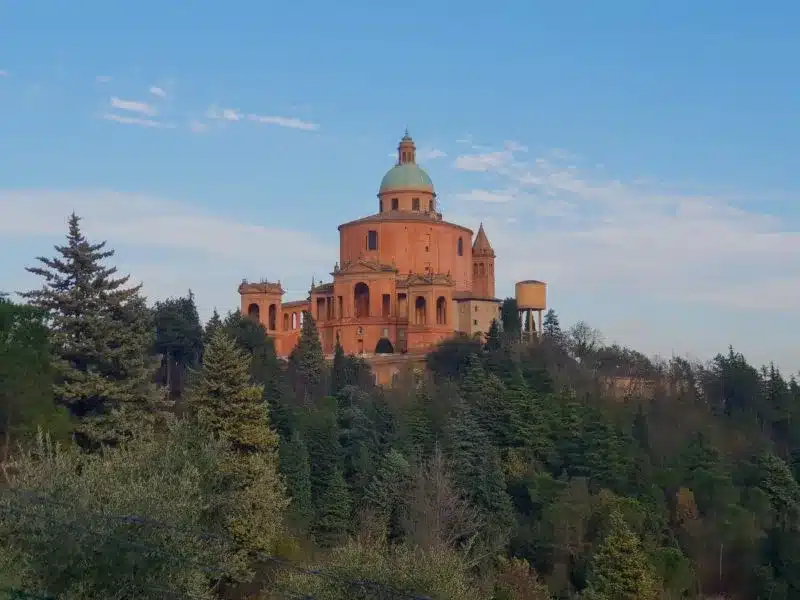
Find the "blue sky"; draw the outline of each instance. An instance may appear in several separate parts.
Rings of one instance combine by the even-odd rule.
[[[312,277],[325,278],[338,256],[337,224],[375,211],[377,187],[406,125],[416,140],[423,165],[433,177],[445,218],[476,228],[482,220],[498,254],[498,294],[509,295],[517,278],[548,280],[550,303],[568,324],[584,318],[614,340],[653,353],[708,357],[732,344],[757,363],[774,360],[786,370],[800,369],[800,208],[800,79],[797,74],[799,7],[789,2],[743,5],[721,2],[504,2],[490,6],[477,2],[331,3],[314,2],[166,5],[145,0],[132,4],[85,1],[74,3],[3,3],[0,20],[0,289],[24,289],[36,284],[22,268],[61,240],[67,215],[73,208],[83,217],[87,234],[116,248],[119,267],[143,282],[151,300],[194,289],[203,315],[237,306],[236,286],[242,277],[281,279],[293,299],[304,296]]]

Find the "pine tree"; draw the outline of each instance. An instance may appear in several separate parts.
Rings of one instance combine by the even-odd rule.
[[[519,339],[522,326],[517,304],[516,299],[511,297],[505,299],[501,306],[501,317],[504,335],[514,339]]]
[[[198,424],[206,431],[225,440],[231,446],[225,469],[231,478],[230,489],[232,496],[228,517],[230,532],[239,543],[244,554],[256,551],[270,552],[282,530],[282,514],[288,503],[278,470],[278,437],[270,426],[267,409],[263,401],[263,387],[251,383],[249,358],[222,328],[214,332],[205,349],[202,369],[196,375],[188,393],[189,405]]]
[[[212,315],[206,323],[204,328],[203,341],[206,345],[217,329],[221,328],[223,324],[220,316],[216,308],[214,308]]]
[[[184,377],[187,370],[199,366],[203,349],[203,332],[193,294],[190,290],[186,297],[172,298],[156,303],[153,312],[156,332],[155,341],[155,351],[162,356],[162,370],[164,374],[164,384],[174,395],[179,395],[183,392]]]
[[[205,350],[203,366],[192,385],[189,403],[199,423],[207,430],[226,439],[238,450],[256,452],[271,452],[277,449],[278,437],[269,425],[268,414],[263,401],[263,388],[250,382],[250,359],[224,330],[220,329],[213,334]]]
[[[331,388],[330,393],[335,396],[339,394],[346,385],[350,384],[349,375],[347,371],[347,359],[340,341],[338,332],[337,332],[333,359],[332,363],[331,380]]]
[[[562,331],[557,313],[551,308],[545,313],[542,326],[543,331],[541,332],[549,341],[558,346],[563,346],[565,339],[564,332]]]
[[[289,369],[290,383],[294,392],[296,402],[303,406],[309,406],[321,398],[325,371],[325,361],[320,339],[316,325],[310,313],[305,311],[300,336],[297,346],[292,351],[289,358]]]
[[[607,532],[593,554],[587,578],[587,587],[582,597],[588,600],[654,600],[657,596],[657,590],[651,566],[638,538],[625,521],[617,508],[612,508],[608,517]]]
[[[80,440],[91,445],[101,442],[113,443],[145,424],[155,422],[159,408],[151,381],[153,365],[149,355],[154,339],[152,316],[140,294],[141,286],[125,287],[130,277],[115,277],[117,268],[104,266],[102,262],[114,255],[114,250],[105,250],[106,242],[91,245],[81,233],[79,217],[73,213],[70,217],[66,246],[56,246],[57,256],[52,258],[38,257],[42,266],[26,268],[30,273],[40,276],[44,281],[43,288],[22,294],[33,305],[46,313],[50,322],[56,379],[54,388],[57,401],[68,408],[71,414],[79,419],[76,432]]]
[[[291,500],[290,509],[296,523],[303,528],[309,525],[313,516],[313,508],[311,488],[311,475],[308,449],[300,433],[296,430],[288,441],[282,441],[280,447],[280,469],[285,479],[287,486],[287,490]]]
[[[350,494],[343,476],[341,470],[337,468],[327,477],[323,491],[325,497],[324,502],[319,503],[319,507],[315,518],[314,531],[315,537],[322,546],[332,546],[342,541],[349,529],[351,513],[351,503]]]

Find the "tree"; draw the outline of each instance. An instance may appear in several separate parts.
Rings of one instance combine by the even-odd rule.
[[[62,440],[71,427],[66,410],[55,405],[53,393],[53,377],[48,330],[44,322],[43,312],[29,306],[15,304],[5,298],[0,298],[0,387],[0,435],[4,439],[3,448],[0,452],[0,463],[7,458],[13,441],[31,440],[39,427],[52,432],[54,437]]]
[[[548,341],[559,347],[564,345],[565,341],[565,336],[561,328],[557,313],[551,308],[545,313],[542,326],[543,331],[541,332]]]
[[[321,343],[314,319],[308,311],[304,311],[299,341],[289,356],[289,372],[290,384],[294,393],[296,402],[302,406],[309,406],[322,397],[325,372],[325,362]]]
[[[3,553],[10,552],[19,587],[42,596],[79,600],[98,598],[118,598],[122,600],[159,600],[166,597],[187,600],[218,599],[216,587],[220,579],[234,577],[244,569],[226,533],[225,518],[237,500],[228,494],[229,481],[222,467],[228,450],[223,442],[201,435],[186,422],[172,426],[164,435],[137,434],[119,446],[88,454],[61,447],[42,434],[33,448],[18,457],[0,496],[0,542]],[[6,574],[0,569],[0,582]]]
[[[509,297],[504,300],[501,306],[501,318],[504,334],[514,339],[518,339],[521,331],[522,325],[516,299]]]
[[[94,244],[88,242],[81,232],[79,217],[73,213],[70,217],[66,246],[55,246],[57,256],[52,258],[38,257],[41,266],[26,269],[44,280],[43,288],[22,294],[34,306],[45,312],[51,327],[55,374],[55,394],[57,402],[67,407],[72,415],[78,418],[77,433],[88,444],[113,443],[126,436],[146,422],[153,422],[158,413],[158,406],[151,382],[152,366],[149,352],[155,339],[151,316],[140,293],[140,286],[125,287],[130,277],[115,277],[117,268],[104,266],[102,262],[114,255],[114,250],[105,250],[106,242]]]
[[[189,392],[189,405],[196,421],[202,429],[226,441],[230,445],[231,453],[224,466],[232,478],[231,491],[239,501],[228,518],[228,527],[244,552],[270,551],[282,532],[282,512],[287,503],[278,473],[278,437],[270,426],[267,409],[263,401],[263,388],[250,382],[250,359],[221,328],[214,333],[206,346],[202,368],[196,375]]]
[[[587,587],[582,596],[588,600],[651,600],[657,598],[657,589],[651,567],[639,541],[616,508],[612,508],[608,516],[606,533],[593,554],[587,578]]]
[[[186,370],[199,366],[203,350],[203,332],[193,294],[190,290],[186,297],[172,298],[156,303],[154,308],[155,338],[155,352],[162,356],[162,368],[165,376],[164,383],[169,390],[178,397],[182,392]]]
[[[568,331],[569,343],[570,347],[575,357],[582,361],[599,349],[602,343],[602,334],[584,321],[579,321]]]

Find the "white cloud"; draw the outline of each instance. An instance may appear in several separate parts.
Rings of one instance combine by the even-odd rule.
[[[166,98],[167,94],[167,93],[163,88],[156,86],[152,86],[148,89],[151,94],[161,98]]]
[[[110,83],[112,81],[112,77],[108,76],[96,76],[95,79],[96,82],[102,84]]]
[[[461,215],[446,215],[474,227],[482,220],[498,254],[498,285],[509,288],[515,280],[530,278],[547,280],[551,289],[572,304],[588,294],[616,310],[640,301],[652,307],[651,326],[655,330],[665,313],[699,319],[693,336],[674,327],[664,336],[679,353],[703,347],[702,335],[714,340],[719,351],[730,341],[743,338],[739,324],[732,322],[725,328],[704,330],[704,323],[713,319],[721,311],[740,311],[742,321],[750,321],[746,311],[767,312],[769,318],[781,313],[786,323],[800,323],[800,223],[753,209],[753,197],[673,186],[642,177],[623,182],[593,168],[577,167],[575,155],[561,148],[538,157],[522,156],[522,145],[505,144],[500,150],[480,150],[457,157],[454,166],[461,170],[481,173],[495,184],[492,189],[466,189],[455,196],[466,201],[457,206]],[[783,335],[776,329],[753,332],[759,342],[747,341],[763,360],[782,358],[770,353],[769,343],[781,353],[776,337]],[[643,330],[637,340],[624,340],[647,348],[653,330]],[[594,318],[600,327],[607,318],[598,307],[595,315],[580,314],[577,318]],[[794,351],[792,368],[800,367],[800,354]]]
[[[271,125],[276,125],[282,127],[307,131],[314,131],[320,128],[319,124],[306,121],[291,117],[274,116],[254,114],[243,114],[239,109],[221,108],[212,105],[208,110],[206,114],[207,118],[215,120],[230,121],[237,121],[246,120],[257,123]]]
[[[134,125],[149,128],[164,128],[168,129],[175,128],[173,124],[163,122],[145,118],[124,116],[111,113],[108,113],[103,115],[102,119],[128,125]]]
[[[308,131],[318,130],[320,126],[318,124],[301,120],[296,118],[276,116],[267,116],[254,114],[250,114],[246,117],[251,121],[266,124],[277,125],[283,127]]]
[[[131,112],[135,112],[150,117],[157,115],[157,111],[155,107],[145,102],[140,101],[126,100],[121,99],[113,95],[110,100],[110,104],[114,108]]]
[[[114,260],[123,270],[144,283],[146,295],[152,300],[185,293],[190,287],[196,294],[205,319],[215,306],[225,311],[238,305],[237,287],[243,277],[255,280],[265,276],[272,280],[280,279],[295,298],[305,296],[312,273],[318,278],[331,270],[337,257],[338,245],[333,239],[328,245],[314,235],[306,232],[241,222],[187,203],[144,195],[98,190],[80,190],[69,192],[46,190],[0,191],[0,250],[6,243],[9,250],[23,241],[41,243],[41,253],[47,253],[54,243],[61,243],[66,232],[66,219],[73,210],[81,217],[85,233],[92,241],[108,240],[109,246],[118,251]],[[23,267],[34,261],[20,264],[4,283],[10,289],[25,289],[37,283],[25,274]],[[292,264],[286,263],[286,248],[292,248]]]

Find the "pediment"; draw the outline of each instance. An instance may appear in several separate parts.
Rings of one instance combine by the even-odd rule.
[[[397,269],[392,265],[383,264],[376,261],[372,261],[365,259],[356,259],[358,260],[345,262],[339,268],[335,268],[332,275],[362,274],[365,273],[396,273]]]

